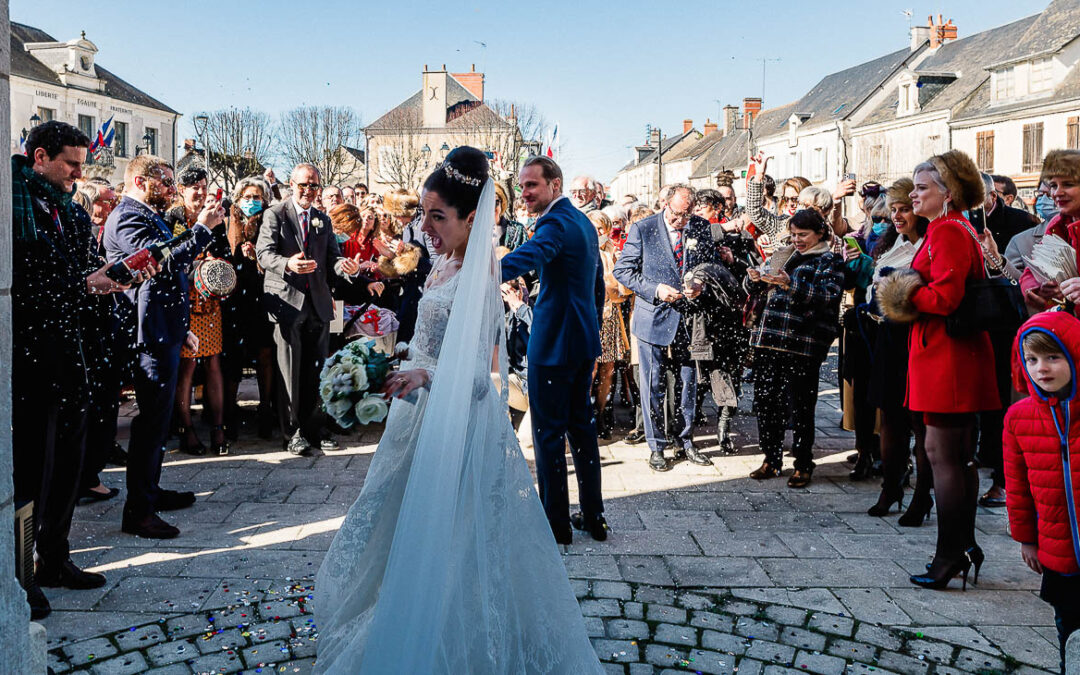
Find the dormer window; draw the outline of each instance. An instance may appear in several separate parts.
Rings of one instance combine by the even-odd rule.
[[[914,114],[920,111],[919,94],[919,84],[917,79],[912,73],[906,73],[899,80],[897,108],[897,116],[902,116]]]
[[[1053,88],[1052,69],[1052,58],[1044,58],[1033,61],[1030,68],[1029,87],[1030,93],[1034,94],[1048,91]]]
[[[992,87],[993,99],[996,101],[1004,101],[1016,97],[1016,89],[1015,66],[1010,66],[993,72],[992,75]]]

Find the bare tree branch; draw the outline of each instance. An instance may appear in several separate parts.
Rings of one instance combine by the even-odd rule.
[[[391,185],[397,188],[414,189],[428,166],[428,159],[423,155],[424,135],[421,112],[418,108],[399,107],[392,110],[380,119],[376,125],[368,128],[367,132],[375,142],[372,155],[366,158],[373,170],[378,182]]]
[[[533,104],[494,99],[486,102],[487,109],[482,107],[469,112],[452,121],[454,143],[458,145],[468,144],[493,154],[493,167],[500,178],[516,176],[522,162],[530,150],[537,151],[540,140],[546,132],[548,122]]]
[[[323,185],[336,185],[343,179],[350,178],[348,171],[352,163],[344,147],[356,147],[363,136],[359,115],[352,108],[327,106],[303,106],[281,113],[278,138],[283,156],[290,164],[309,163],[318,167]]]
[[[246,176],[261,174],[269,157],[273,143],[274,127],[273,122],[268,114],[248,108],[243,109],[229,108],[201,114],[206,115],[208,119],[204,135],[208,162],[207,169],[212,183],[219,184],[228,194],[238,180]]]

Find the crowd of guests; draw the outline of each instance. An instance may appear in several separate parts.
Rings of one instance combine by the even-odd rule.
[[[846,423],[856,432],[851,480],[882,479],[881,493],[868,514],[882,518],[899,506],[914,475],[913,493],[897,524],[921,527],[936,504],[938,537],[933,559],[912,583],[942,589],[956,576],[976,581],[985,557],[976,540],[976,507],[1007,507],[1027,564],[1044,575],[1043,597],[1056,606],[1063,637],[1080,625],[1080,533],[1069,461],[1077,324],[1071,313],[1080,296],[1080,278],[1050,279],[1029,265],[1033,250],[1050,235],[1080,247],[1080,151],[1051,151],[1033,204],[1021,200],[1011,179],[981,173],[963,152],[952,151],[930,158],[890,185],[844,180],[832,191],[797,176],[775,181],[762,155],[750,159],[744,204],[739,204],[729,175],[712,190],[669,184],[651,205],[627,194],[614,203],[594,178],[580,175],[570,183],[569,200],[595,227],[604,290],[596,305],[601,351],[593,372],[593,409],[599,438],[610,439],[619,423],[618,402],[634,409],[624,441],[649,444],[649,468],[663,473],[682,460],[705,466],[714,461],[693,438],[713,408],[717,449],[725,455],[741,452],[731,427],[745,385],[751,382],[762,464],[749,477],[762,482],[782,476],[785,431],[792,430],[790,488],[803,488],[813,481],[816,409],[821,366],[838,344]],[[49,611],[39,585],[87,588],[104,584],[104,576],[80,570],[69,558],[67,536],[77,499],[106,500],[119,493],[98,478],[107,461],[128,465],[123,531],[163,539],[180,533],[157,513],[191,506],[195,495],[159,488],[162,452],[172,434],[181,453],[227,455],[244,421],[236,396],[245,372],[254,372],[260,394],[254,422],[259,438],[272,438],[276,423],[284,448],[298,456],[338,447],[317,402],[318,372],[328,353],[343,338],[328,334],[336,305],[391,313],[397,342],[409,342],[433,254],[421,226],[419,194],[406,188],[371,194],[364,185],[324,186],[315,166],[298,164],[283,185],[271,171],[240,180],[230,195],[211,196],[206,169],[192,165],[176,175],[164,160],[145,154],[129,162],[122,186],[80,176],[89,139],[68,124],[51,122],[37,126],[13,163],[15,242],[13,293],[16,493],[20,501],[35,501],[38,571],[25,585],[36,616]],[[544,280],[532,273],[504,283],[511,414],[516,425],[528,418],[527,356],[532,306]],[[949,321],[974,286],[991,277],[1015,283],[1031,316],[972,332],[955,331]],[[539,214],[529,213],[509,181],[496,184],[497,225],[491,236],[501,257],[533,238]],[[167,258],[122,284],[104,271],[147,246],[186,234]],[[236,289],[222,297],[201,292],[187,276],[205,260],[227,260],[236,274]],[[126,454],[116,442],[116,413],[125,387],[133,387],[139,410]],[[200,440],[191,408],[199,389],[210,448]],[[992,488],[980,495],[977,466],[992,468]]]

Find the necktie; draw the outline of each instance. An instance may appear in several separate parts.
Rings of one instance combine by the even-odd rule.
[[[307,210],[301,212],[300,219],[304,250],[306,251],[308,240],[308,234],[309,230],[308,225],[308,221],[309,215]]]
[[[683,233],[681,229],[675,231],[675,241],[673,247],[674,256],[678,270],[681,273],[683,266],[683,250],[682,237]]]

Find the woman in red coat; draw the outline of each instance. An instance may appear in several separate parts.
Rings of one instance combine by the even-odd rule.
[[[930,220],[924,241],[913,261],[911,270],[886,276],[877,293],[883,309],[892,320],[914,320],[909,338],[909,365],[906,404],[911,411],[922,413],[926,426],[925,448],[932,467],[938,515],[938,537],[934,559],[926,574],[911,576],[912,583],[929,588],[944,588],[954,576],[967,573],[972,564],[980,566],[984,556],[975,541],[975,519],[980,479],[973,463],[975,412],[1000,409],[991,343],[986,332],[958,339],[946,334],[945,319],[958,308],[964,296],[967,281],[984,277],[983,253],[973,228],[960,212],[980,205],[984,199],[984,187],[979,171],[967,154],[954,150],[932,158],[914,169],[913,212]]]
[[[1004,453],[1010,535],[1021,544],[1021,555],[1028,566],[1043,577],[1040,596],[1055,608],[1063,667],[1065,643],[1069,635],[1080,628],[1080,515],[1078,511],[1080,476],[1080,407],[1077,400],[1076,358],[1080,355],[1080,322],[1067,312],[1042,312],[1026,322],[1016,337],[1013,350],[1014,379],[1031,395],[1012,406],[1005,417]]]

